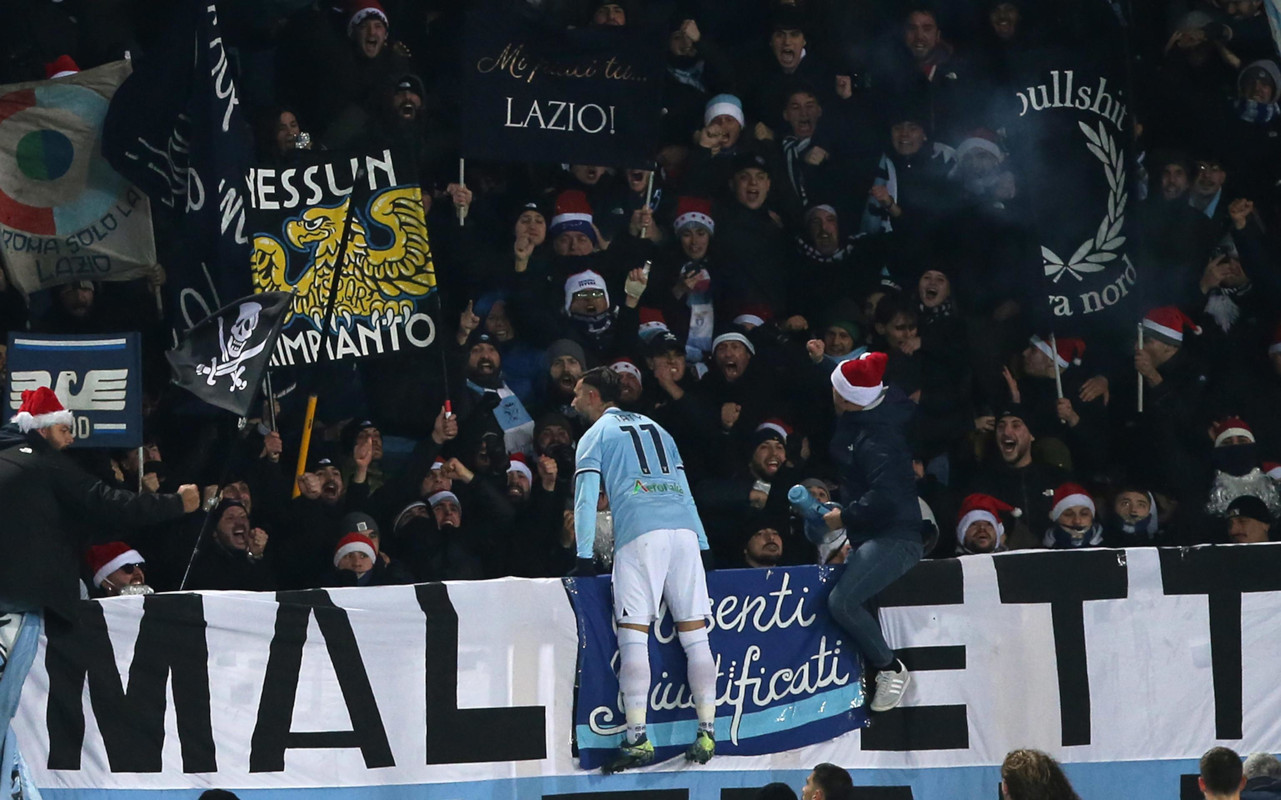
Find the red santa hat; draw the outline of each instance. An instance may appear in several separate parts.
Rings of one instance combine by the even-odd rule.
[[[1214,423],[1211,432],[1214,442],[1214,446],[1218,447],[1225,439],[1235,436],[1244,436],[1251,442],[1255,442],[1255,437],[1248,423],[1239,417],[1232,416],[1220,420]]]
[[[610,369],[617,373],[624,373],[629,374],[635,377],[637,381],[643,383],[643,374],[639,368],[632,359],[625,357],[621,357],[616,359],[609,364]]]
[[[46,77],[49,79],[55,79],[72,76],[79,73],[80,69],[77,64],[69,55],[63,54],[52,61],[45,64]]]
[[[1048,357],[1057,362],[1060,369],[1066,369],[1072,365],[1080,365],[1085,349],[1085,342],[1078,338],[1055,338],[1054,343],[1058,353],[1052,351],[1049,342],[1034,334],[1030,337],[1029,342]]]
[[[385,26],[389,26],[389,20],[385,11],[377,0],[352,0],[345,5],[345,11],[348,16],[347,33],[349,37],[353,34],[358,26],[371,16],[381,19]]]
[[[354,552],[363,552],[372,560],[376,557],[375,550],[372,540],[366,535],[359,533],[350,533],[339,540],[333,559],[333,565],[337,568],[343,557]]]
[[[674,224],[675,231],[679,234],[683,229],[692,225],[699,225],[707,229],[709,233],[714,233],[714,221],[711,215],[711,204],[707,198],[682,196],[678,199]]]
[[[1142,320],[1142,327],[1147,330],[1159,340],[1179,348],[1183,341],[1185,330],[1189,330],[1196,335],[1200,335],[1203,330],[1176,306],[1164,306],[1149,311]]]
[[[780,418],[768,418],[756,428],[756,433],[768,432],[772,436],[776,434],[785,444],[793,431],[792,427]]]
[[[1061,485],[1054,491],[1052,499],[1052,508],[1048,517],[1055,522],[1061,515],[1065,511],[1069,508],[1081,506],[1088,507],[1093,515],[1096,511],[1096,505],[1086,489],[1078,484],[1069,482]]]
[[[101,588],[102,581],[117,570],[128,564],[138,564],[145,563],[145,559],[139,553],[124,542],[115,541],[89,547],[85,555],[85,561],[92,576],[92,585],[97,588]]]
[[[436,471],[441,469],[445,466],[446,462],[443,457],[437,457],[433,462],[431,466],[431,470]]]
[[[959,171],[961,161],[968,155],[973,152],[979,151],[988,153],[999,163],[1004,161],[1005,155],[998,143],[999,136],[994,131],[984,128],[980,128],[969,132],[967,136],[958,143],[955,150],[955,164],[948,175],[953,176]]]
[[[641,307],[638,312],[640,322],[638,332],[641,339],[647,341],[656,336],[669,331],[663,312],[657,309],[645,307]]]
[[[1281,481],[1281,463],[1273,462],[1263,462],[1262,468],[1265,474],[1274,482]]]
[[[1279,322],[1272,335],[1270,343],[1267,352],[1270,354],[1281,353],[1281,322]]]
[[[760,327],[772,318],[772,312],[769,307],[763,304],[749,304],[741,307],[738,313],[732,320],[734,325]]]
[[[1022,511],[990,495],[978,493],[973,493],[965,497],[959,510],[956,531],[958,543],[964,543],[966,533],[970,525],[977,521],[987,521],[992,525],[999,537],[1004,535],[1004,527],[1000,517],[1001,514],[1010,514],[1013,518],[1021,516]]]
[[[18,413],[9,421],[17,424],[20,430],[25,433],[37,429],[47,428],[60,424],[75,426],[74,416],[63,405],[52,390],[47,387],[40,387],[34,390],[26,390],[21,393],[22,401]]]
[[[836,367],[831,374],[831,382],[838,394],[848,402],[865,407],[870,405],[882,397],[887,388],[882,381],[885,371],[888,357],[885,353],[871,352],[854,359],[846,360]]]
[[[509,455],[509,465],[507,469],[508,474],[515,472],[522,474],[532,483],[533,478],[533,474],[528,464],[527,457],[522,453],[514,453]]]

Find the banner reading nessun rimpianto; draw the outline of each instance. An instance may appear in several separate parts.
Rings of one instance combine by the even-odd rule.
[[[560,29],[526,4],[488,0],[475,3],[467,18],[464,52],[465,98],[462,111],[463,149],[466,156],[491,160],[641,166],[651,163],[658,139],[661,115],[662,45],[666,38],[652,27],[640,23],[621,27]]]
[[[251,269],[256,292],[296,292],[275,350],[271,366],[284,366],[394,354],[402,350],[429,347],[435,339],[435,324],[423,304],[437,287],[421,191],[409,160],[391,149],[368,153],[318,153],[295,166],[251,169],[249,175],[249,226],[254,230]],[[349,219],[352,227],[343,248],[344,231]],[[330,311],[331,287],[338,285]],[[349,202],[356,202],[355,212],[349,215]]]

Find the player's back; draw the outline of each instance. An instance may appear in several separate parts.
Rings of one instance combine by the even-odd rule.
[[[611,408],[584,434],[579,446],[579,469],[598,467],[614,519],[615,548],[648,531],[663,529],[683,529],[700,530],[695,506],[689,492],[679,452],[670,435],[657,423],[642,414]]]

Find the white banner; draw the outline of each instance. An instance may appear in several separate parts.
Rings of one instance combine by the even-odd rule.
[[[100,797],[168,796],[155,790],[233,789],[245,797],[267,797],[281,789],[320,789],[331,795],[392,798],[396,787],[431,783],[428,796],[457,798],[608,797],[613,791],[662,790],[654,797],[736,797],[735,789],[784,779],[798,789],[812,765],[826,761],[848,768],[858,784],[902,785],[906,797],[987,797],[993,790],[1004,753],[1019,746],[1044,749],[1064,762],[1082,797],[1112,797],[1121,778],[1128,798],[1172,798],[1202,752],[1218,743],[1244,752],[1281,750],[1281,545],[1018,553],[925,563],[881,597],[887,638],[914,670],[905,706],[832,741],[763,756],[718,758],[700,768],[678,759],[607,778],[578,769],[571,742],[578,632],[562,581],[520,579],[281,594],[213,593],[120,598],[89,605],[78,631],[43,641],[14,725],[37,785],[54,794],[111,789]]]

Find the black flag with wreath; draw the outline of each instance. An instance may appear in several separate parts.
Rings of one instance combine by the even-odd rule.
[[[1012,115],[1007,128],[1013,166],[1034,221],[1046,309],[1035,317],[1060,334],[1079,334],[1132,321],[1138,279],[1134,257],[1136,246],[1130,189],[1135,174],[1129,154],[1133,127],[1126,59],[1127,23],[1109,0],[1085,0],[1075,6],[1059,28],[1058,41],[1030,53],[1021,79],[1004,100]]]

